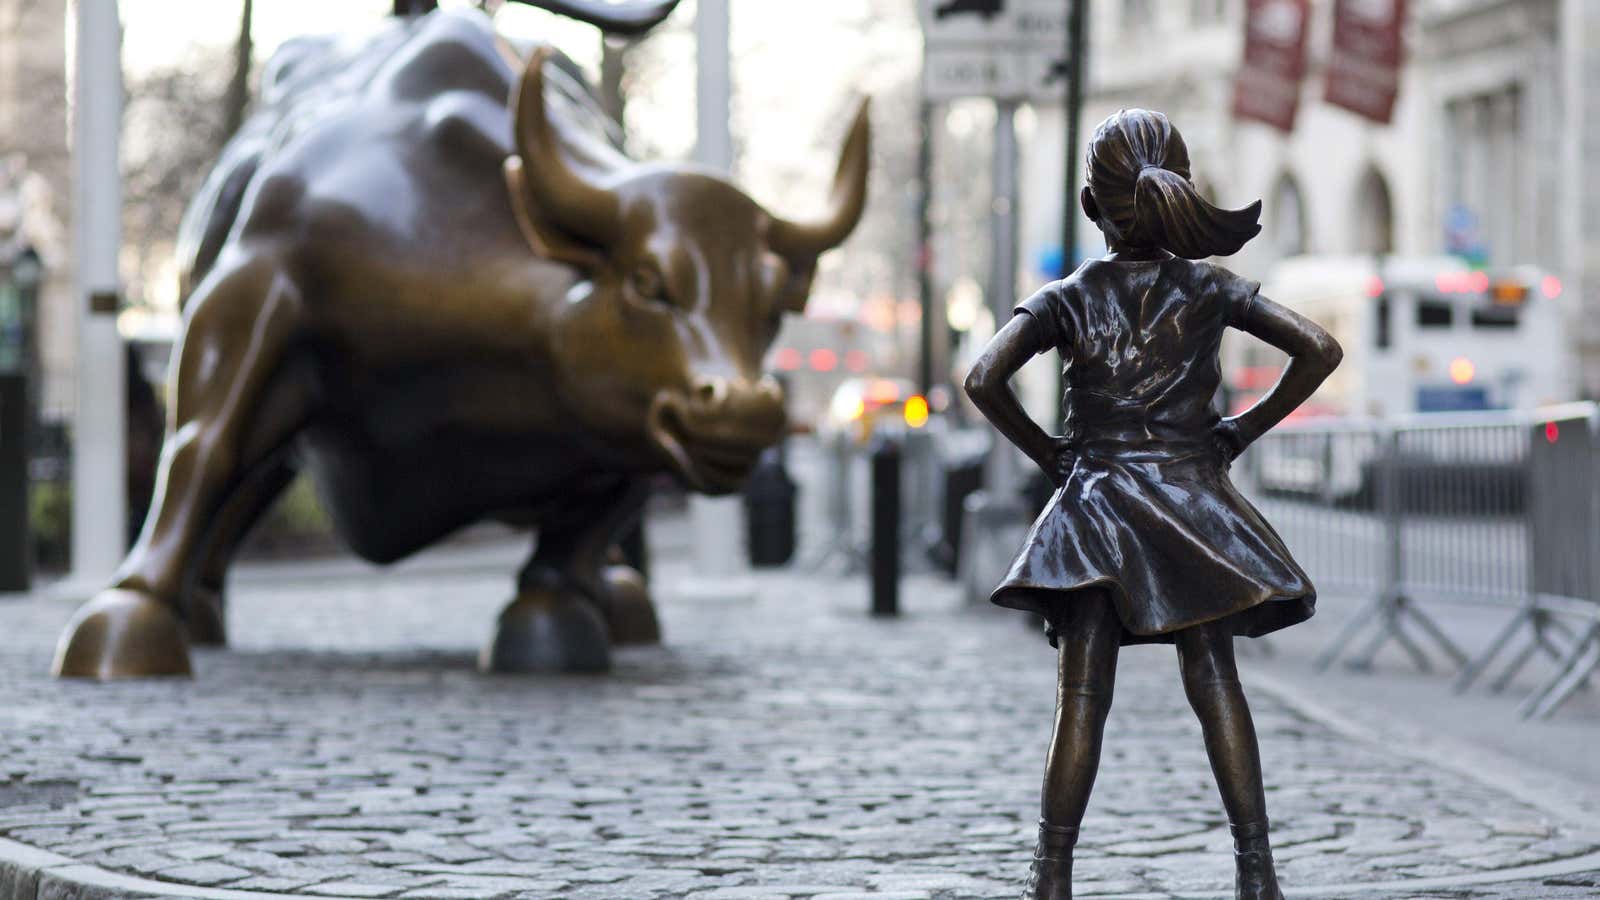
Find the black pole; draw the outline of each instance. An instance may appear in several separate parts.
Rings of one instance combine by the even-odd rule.
[[[925,98],[920,101],[919,117],[920,127],[920,143],[918,157],[917,234],[916,260],[919,298],[921,313],[919,349],[918,384],[920,393],[926,397],[933,386],[934,300],[933,296],[931,226],[930,215],[932,183],[933,103]]]
[[[901,453],[898,441],[885,436],[874,446],[871,456],[872,507],[871,530],[871,568],[872,616],[891,617],[899,615],[898,590],[900,577]]]
[[[1090,0],[1071,0],[1067,33],[1068,75],[1067,95],[1065,104],[1066,136],[1061,258],[1062,278],[1076,269],[1078,228],[1078,188],[1082,138],[1080,120],[1082,116],[1087,47],[1086,22]],[[1058,380],[1056,410],[1060,414],[1064,385]]]

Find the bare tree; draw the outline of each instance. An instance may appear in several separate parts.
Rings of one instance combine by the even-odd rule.
[[[181,62],[129,79],[124,117],[123,175],[124,179],[124,229],[123,274],[130,304],[163,305],[177,299],[171,291],[175,285],[174,249],[178,228],[188,200],[194,195],[231,133],[229,120],[232,107],[218,99],[226,96],[232,75],[230,52],[222,48],[195,49]]]

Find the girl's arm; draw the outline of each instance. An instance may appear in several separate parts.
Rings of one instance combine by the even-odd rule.
[[[1227,443],[1235,456],[1251,443],[1280,422],[1307,399],[1335,369],[1343,357],[1342,349],[1335,339],[1316,323],[1259,295],[1250,305],[1244,319],[1236,324],[1242,330],[1287,353],[1291,358],[1276,384],[1254,405],[1237,416],[1223,420],[1218,427],[1219,436]]]
[[[1030,358],[1046,349],[1040,329],[1030,314],[1018,313],[991,339],[965,379],[965,390],[976,406],[1004,437],[1021,450],[1043,470],[1053,483],[1060,483],[1057,442],[1028,416],[1010,387],[1009,380]]]

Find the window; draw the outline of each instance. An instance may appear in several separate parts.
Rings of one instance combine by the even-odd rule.
[[[1190,6],[1191,22],[1195,25],[1208,25],[1217,23],[1223,18],[1225,0],[1191,0]]]
[[[1527,174],[1534,163],[1524,145],[1522,127],[1526,117],[1522,93],[1515,85],[1493,91],[1453,99],[1445,105],[1447,130],[1444,161],[1448,236],[1446,250],[1484,263],[1519,263],[1538,258],[1537,229],[1527,227],[1534,206],[1527,194]]]
[[[1388,350],[1391,345],[1391,329],[1392,305],[1387,295],[1382,295],[1375,300],[1375,321],[1374,326],[1375,342],[1375,348],[1379,350]]]
[[[1124,30],[1147,27],[1153,24],[1154,18],[1153,0],[1122,0],[1121,15],[1121,25]]]
[[[1301,190],[1294,176],[1286,173],[1278,181],[1273,191],[1267,227],[1273,247],[1280,256],[1295,256],[1308,252],[1308,243],[1306,235],[1306,219]]]
[[[1450,301],[1419,299],[1417,303],[1416,323],[1419,328],[1448,328],[1452,325],[1453,313],[1453,308]]]
[[[1515,329],[1519,322],[1519,311],[1513,308],[1497,307],[1474,309],[1471,315],[1471,323],[1474,328],[1485,329]]]
[[[1356,199],[1356,214],[1353,218],[1357,231],[1353,237],[1352,246],[1357,252],[1365,254],[1390,254],[1394,252],[1393,215],[1391,196],[1386,180],[1377,168],[1368,169],[1358,185]]]

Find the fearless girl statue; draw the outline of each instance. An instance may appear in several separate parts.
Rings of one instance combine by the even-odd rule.
[[[1179,133],[1161,113],[1127,108],[1100,123],[1087,150],[1082,208],[1103,232],[1109,251],[1022,302],[984,351],[965,382],[970,397],[997,429],[1041,468],[1058,487],[993,598],[995,604],[1038,613],[1059,653],[1059,699],[1043,787],[1038,841],[1025,898],[1071,898],[1071,857],[1097,769],[1119,649],[1128,643],[1175,643],[1184,687],[1200,724],[1235,842],[1238,898],[1281,899],[1272,859],[1257,738],[1235,665],[1233,638],[1259,636],[1305,620],[1314,613],[1315,588],[1269,524],[1231,484],[1227,471],[1234,457],[1308,398],[1342,359],[1339,344],[1318,325],[1259,295],[1259,284],[1201,259],[1233,254],[1259,232],[1260,201],[1233,212],[1208,204],[1191,184],[1188,151]],[[1271,392],[1238,416],[1220,418],[1211,405],[1220,383],[1219,341],[1232,326],[1283,350],[1291,359]],[[1007,381],[1030,357],[1053,349],[1063,357],[1065,435],[1051,437],[1026,415]]]

